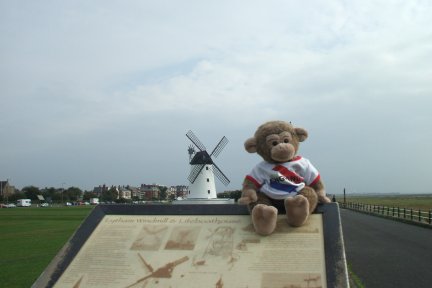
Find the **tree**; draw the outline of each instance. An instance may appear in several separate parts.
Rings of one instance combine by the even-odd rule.
[[[232,191],[227,191],[220,193],[217,194],[217,198],[224,198],[235,199],[236,203],[241,196],[241,193],[243,193],[239,190],[236,190]]]
[[[0,201],[9,202],[15,202],[19,199],[23,199],[27,197],[26,196],[23,192],[19,191],[9,195],[8,196],[3,198],[4,199]]]
[[[166,200],[167,196],[167,192],[168,188],[165,186],[159,186],[159,200]]]
[[[69,187],[66,191],[62,192],[64,193],[63,198],[64,200],[75,201],[76,201],[81,198],[82,192],[82,190],[76,187]]]
[[[120,198],[115,200],[116,203],[130,203],[131,201],[130,199],[126,199],[122,197]]]
[[[104,201],[112,202],[117,200],[118,196],[118,192],[116,187],[112,186],[109,190],[104,190],[101,195],[101,200]]]
[[[173,193],[169,195],[168,198],[169,201],[173,201],[176,200],[176,195]]]
[[[42,192],[42,196],[44,197],[46,201],[50,202],[51,201],[59,201],[61,198],[61,191],[53,187],[49,187],[51,188],[46,188],[41,191]]]
[[[38,195],[42,194],[41,193],[39,188],[34,186],[27,186],[22,189],[22,192],[25,194],[26,198],[33,200],[38,200],[37,194]]]
[[[85,201],[89,201],[92,198],[98,198],[98,195],[96,193],[92,192],[84,192],[83,196],[83,200]]]

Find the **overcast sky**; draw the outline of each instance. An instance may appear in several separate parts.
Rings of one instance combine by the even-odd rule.
[[[18,1],[0,0],[0,180],[8,180],[18,188],[30,185],[49,187],[76,186],[86,191],[101,184],[138,186],[142,184],[186,185],[189,168],[187,149],[191,142],[184,135],[191,129],[210,151],[224,135],[230,141],[215,162],[232,182],[226,187],[218,183],[218,191],[240,189],[244,177],[261,158],[244,150],[243,142],[254,133],[258,125],[269,120],[286,120],[309,131],[309,137],[300,148],[299,154],[309,159],[319,169],[329,194],[342,193],[344,187],[351,193],[387,192],[416,193],[432,192],[427,182],[431,174],[432,148],[432,1],[352,1],[235,1],[231,0],[197,1]]]

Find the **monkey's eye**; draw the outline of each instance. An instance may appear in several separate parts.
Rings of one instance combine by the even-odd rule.
[[[287,138],[285,138],[284,141],[284,143],[289,143],[289,139]]]
[[[274,146],[278,145],[278,142],[277,141],[273,141],[272,144]]]

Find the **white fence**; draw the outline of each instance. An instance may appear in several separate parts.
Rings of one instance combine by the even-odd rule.
[[[417,210],[410,208],[406,208],[394,207],[379,205],[368,204],[353,202],[348,202],[344,203],[339,203],[342,208],[345,208],[364,212],[372,214],[376,214],[381,215],[388,217],[404,220],[408,222],[412,222],[430,225],[432,226],[432,209],[428,211],[421,210]]]

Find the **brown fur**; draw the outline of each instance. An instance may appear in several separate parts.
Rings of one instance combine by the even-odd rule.
[[[300,226],[304,224],[310,215],[315,209],[319,201],[323,203],[327,203],[331,201],[325,196],[324,183],[320,180],[312,186],[306,186],[294,197],[289,197],[284,200],[277,200],[271,199],[264,194],[259,192],[254,184],[250,181],[246,179],[243,184],[242,196],[239,200],[239,203],[248,204],[251,212],[253,222],[256,232],[262,235],[269,235],[274,231],[277,219],[277,212],[275,215],[275,206],[284,208],[287,218],[288,223],[292,226]],[[257,153],[266,161],[270,163],[283,163],[292,160],[296,155],[299,148],[299,143],[307,139],[308,135],[307,131],[302,128],[295,128],[289,123],[282,121],[270,121],[259,126],[253,137],[245,141],[245,149],[250,153]]]

